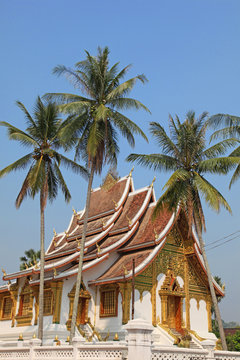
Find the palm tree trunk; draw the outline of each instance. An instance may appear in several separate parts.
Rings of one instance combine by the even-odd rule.
[[[199,226],[197,226],[197,229],[200,246],[202,253],[203,258],[207,274],[209,285],[211,296],[215,312],[215,314],[218,324],[223,350],[227,350],[227,346],[222,321],[220,314],[219,308],[216,295],[213,284],[212,277],[206,254],[205,249],[204,243],[202,237],[201,230],[199,230]]]
[[[88,185],[87,195],[84,220],[83,231],[81,240],[81,244],[79,260],[78,272],[77,276],[75,294],[73,306],[70,335],[70,344],[72,344],[72,340],[75,334],[75,328],[76,324],[77,312],[79,297],[80,288],[82,277],[82,270],[83,262],[84,250],[85,242],[87,227],[88,216],[90,204],[91,192],[94,173],[94,166],[92,163],[91,170]]]
[[[39,241],[41,242],[40,247],[40,276],[39,297],[39,312],[38,333],[38,338],[43,341],[43,322],[44,292],[44,272],[45,252],[45,248],[44,244],[45,236],[44,213],[44,208],[42,199],[43,195],[41,190],[40,199],[40,218],[41,216],[40,236],[41,240]]]

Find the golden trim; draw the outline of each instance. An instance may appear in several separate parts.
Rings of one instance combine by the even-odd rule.
[[[152,264],[152,285],[151,294],[152,312],[152,325],[155,326],[156,326],[157,322],[156,317],[156,295],[157,285],[156,268],[156,264],[154,261]]]
[[[124,283],[119,283],[119,289],[122,299],[122,323],[125,324],[130,320],[130,306],[131,296],[132,286],[131,282],[126,282]]]
[[[186,326],[187,330],[190,330],[190,305],[189,288],[189,269],[188,260],[186,256],[185,255],[184,268],[184,282],[185,296],[186,314]]]
[[[192,330],[189,330],[189,333],[195,336],[199,341],[203,341],[206,340],[206,339],[199,336],[196,331]]]
[[[51,283],[51,287],[53,294],[54,299],[53,304],[54,302],[53,315],[53,322],[54,324],[58,324],[60,323],[61,305],[62,295],[63,281],[59,281]]]

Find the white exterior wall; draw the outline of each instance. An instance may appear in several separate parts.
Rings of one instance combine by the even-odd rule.
[[[161,299],[159,293],[159,291],[164,281],[166,276],[165,275],[161,273],[162,274],[159,274],[157,278],[157,281],[158,285],[157,283],[156,296],[156,317],[160,319],[160,323],[162,321],[161,316]]]
[[[140,301],[140,295],[139,291],[135,290],[135,302],[134,317],[135,319],[140,318],[145,320],[149,322],[150,324],[152,321],[152,312],[151,295],[149,291],[144,291],[142,295],[142,301]],[[130,310],[130,315],[131,313],[131,308]]]
[[[197,302],[195,299],[191,299],[190,302],[190,321],[191,329],[196,331],[199,332],[208,332],[208,319],[206,306],[206,302],[202,300],[199,303],[199,310],[197,307]]]

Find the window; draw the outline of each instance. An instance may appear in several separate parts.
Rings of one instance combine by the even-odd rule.
[[[12,300],[10,296],[6,297],[4,297],[3,302],[3,306],[2,319],[11,319],[12,311]]]
[[[44,306],[43,315],[47,316],[48,315],[52,315],[53,311],[53,295],[51,290],[49,289],[44,291]]]
[[[102,317],[106,317],[117,316],[117,293],[116,289],[108,289],[104,290],[105,289],[101,290],[100,305],[100,316]]]

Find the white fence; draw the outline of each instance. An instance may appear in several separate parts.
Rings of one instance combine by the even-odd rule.
[[[68,360],[134,360],[240,360],[240,352],[214,351],[215,343],[209,339],[201,342],[203,349],[193,349],[179,348],[175,346],[169,347],[160,346],[158,343],[152,341],[152,335],[153,327],[144,320],[137,319],[129,322],[125,327],[127,331],[126,341],[114,342],[96,342],[94,343],[84,342],[83,338],[74,338],[72,346],[68,345],[50,346],[40,346],[41,341],[37,339],[33,339],[27,342],[18,342],[19,346],[11,347],[0,347],[0,359],[5,360],[9,359],[14,360],[59,360],[63,359]]]
[[[22,359],[27,360],[59,360],[63,359],[68,360],[113,360],[118,359],[127,360],[138,360],[137,356],[133,359],[128,358],[128,347],[124,345],[110,344],[99,345],[99,343],[89,344],[77,346],[62,345],[60,346],[37,346],[9,348],[0,348],[0,359],[6,360],[4,359],[18,360]],[[240,360],[240,352],[215,351],[211,355],[208,350],[194,349],[156,347],[153,346],[151,350],[151,360],[228,360]]]

